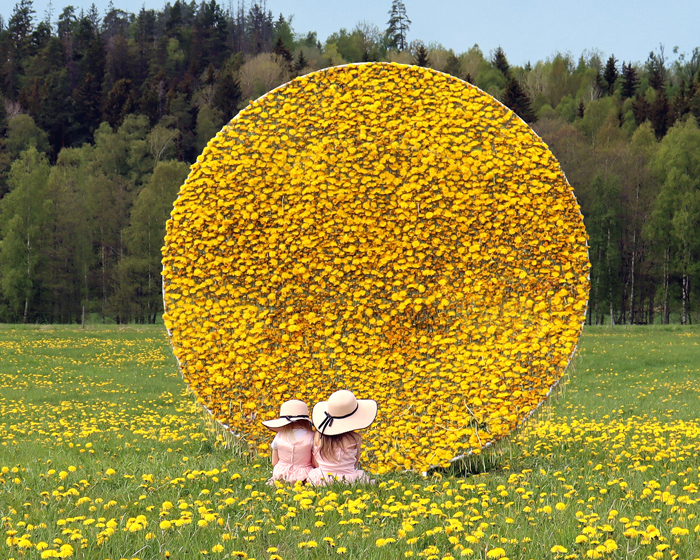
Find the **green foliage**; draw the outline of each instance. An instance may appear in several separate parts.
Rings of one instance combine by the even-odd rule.
[[[336,51],[340,57],[347,62],[361,62],[363,59],[362,37],[355,31],[349,33],[345,28],[341,28],[339,32],[335,32],[329,36],[326,42],[326,50],[330,45],[334,45]]]
[[[407,40],[407,34],[410,28],[411,21],[408,17],[404,3],[400,0],[392,0],[392,6],[388,13],[390,17],[387,23],[387,28],[385,33],[389,47],[402,51],[406,50],[408,45]]]
[[[216,108],[206,103],[198,112],[197,117],[197,122],[196,131],[197,135],[196,150],[200,153],[209,141],[222,127],[225,122],[221,112]]]
[[[475,81],[475,85],[484,91],[499,99],[502,98],[502,91],[506,88],[507,80],[500,70],[494,67],[491,68],[484,70],[479,70],[478,75]]]
[[[602,220],[593,199],[607,192],[600,182],[619,184],[620,226],[615,241],[618,271],[611,273],[616,321],[655,320],[654,310],[663,304],[665,318],[685,310],[691,318],[700,286],[692,266],[680,267],[678,234],[670,237],[672,218],[678,230],[692,231],[693,213],[666,215],[664,230],[642,227],[662,208],[693,208],[693,200],[671,196],[661,188],[670,177],[687,191],[695,176],[649,165],[658,146],[681,122],[700,121],[700,47],[667,59],[661,47],[642,64],[623,63],[594,49],[575,58],[564,52],[522,67],[511,66],[500,47],[487,59],[477,44],[463,53],[417,40],[408,42],[409,20],[403,2],[392,0],[385,32],[365,20],[332,33],[322,44],[316,32],[294,33],[291,16],[273,15],[259,2],[225,6],[216,0],[167,3],[161,10],[140,9],[136,15],[110,5],[103,18],[94,7],[86,11],[70,6],[58,9],[54,28],[37,20],[31,0],[19,0],[0,35],[0,203],[7,192],[10,168],[32,145],[52,166],[47,188],[46,236],[35,278],[43,288],[33,291],[29,314],[38,309],[32,320],[74,320],[85,303],[91,312],[139,318],[143,307],[129,300],[142,269],[135,265],[124,237],[134,205],[158,164],[172,159],[191,164],[209,139],[249,101],[296,75],[337,64],[380,60],[428,65],[471,82],[504,102],[530,123],[539,118],[543,138],[554,148],[589,220]],[[17,307],[0,293],[0,307],[18,320]],[[641,137],[649,144],[643,151],[636,146]],[[86,239],[79,248],[73,240]]]
[[[128,255],[118,264],[119,290],[116,296],[122,300],[120,307],[131,316],[123,319],[139,319],[154,323],[158,314],[162,312],[162,293],[160,273],[162,267],[160,263],[162,242],[165,235],[165,223],[169,217],[180,186],[187,176],[188,168],[184,163],[170,160],[158,162],[150,179],[135,199],[131,212],[128,226],[124,231]]]
[[[682,306],[681,321],[684,325],[688,320],[689,285],[692,278],[697,280],[700,275],[700,239],[698,235],[700,228],[700,130],[694,120],[689,119],[674,126],[661,142],[653,161],[653,166],[661,182],[661,189],[655,201],[652,214],[647,227],[647,233],[652,240],[667,248],[670,265],[681,277],[681,290]]]
[[[499,46],[494,53],[492,61],[493,66],[503,74],[503,75],[507,77],[509,73],[510,67],[503,49]]]
[[[451,49],[448,52],[446,63],[443,71],[458,78],[462,78],[461,63],[460,58],[457,57]]]
[[[7,150],[10,156],[13,160],[19,157],[20,154],[31,147],[33,147],[40,152],[49,153],[48,135],[36,125],[34,120],[31,116],[24,114],[20,114],[11,119],[8,125],[7,138],[5,144]]]
[[[47,216],[46,188],[50,170],[47,158],[31,145],[12,165],[8,180],[9,192],[0,202],[0,289],[8,304],[10,321],[20,319],[24,322],[33,318],[35,310],[30,308],[30,303],[34,302],[35,295],[41,288],[40,278],[42,250],[46,239],[46,232],[44,228]]]
[[[612,123],[618,123],[619,113],[619,108],[617,103],[612,97],[604,97],[590,102],[586,107],[585,113],[583,118],[577,121],[577,125],[589,138],[593,138],[596,134],[604,125]]]
[[[603,76],[607,86],[607,94],[612,95],[615,90],[615,85],[618,77],[617,62],[613,54],[611,55],[606,64],[605,69]]]
[[[532,123],[538,119],[531,107],[531,103],[528,95],[520,86],[517,80],[512,75],[508,79],[502,100],[504,104],[512,110],[527,123]]]
[[[418,66],[426,67],[430,66],[430,62],[429,55],[428,51],[423,43],[419,42],[416,48],[414,56],[414,64]]]

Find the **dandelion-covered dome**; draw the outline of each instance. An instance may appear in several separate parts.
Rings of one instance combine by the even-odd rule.
[[[270,435],[260,421],[272,417],[286,399],[302,399],[311,406],[342,387],[379,402],[378,420],[364,433],[363,467],[374,472],[444,465],[456,456],[477,451],[510,433],[544,398],[561,377],[575,349],[582,328],[589,289],[586,232],[572,190],[547,146],[511,111],[472,85],[427,68],[384,63],[333,67],[295,79],[248,105],[208,144],[183,185],[168,224],[163,255],[165,320],[184,379],[215,418],[265,452]]]

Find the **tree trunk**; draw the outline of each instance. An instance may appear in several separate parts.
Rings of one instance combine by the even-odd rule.
[[[667,247],[665,251],[664,262],[664,284],[663,317],[663,324],[669,324],[669,317],[670,313],[669,310],[669,270],[670,248]]]
[[[27,231],[27,288],[25,294],[25,301],[23,319],[23,323],[27,323],[28,315],[29,292],[31,285],[31,242],[30,237]]]
[[[608,240],[606,256],[608,273],[609,295],[610,319],[610,326],[613,327],[615,322],[614,319],[614,313],[612,291],[611,264],[610,266],[610,242],[611,232],[609,226],[608,229],[607,234]]]
[[[103,323],[105,322],[106,306],[106,253],[104,243],[102,243],[101,246],[102,273],[102,317]]]
[[[634,301],[635,293],[635,269],[637,248],[636,235],[636,229],[633,232],[633,238],[632,259],[631,263],[630,280],[629,319],[629,324],[634,324],[635,320],[635,305]]]
[[[688,305],[689,293],[689,275],[684,271],[682,278],[682,303],[681,324],[686,326],[687,322]]]
[[[595,325],[602,324],[602,319],[599,324],[599,303],[600,271],[601,267],[600,263],[601,259],[601,248],[599,245],[598,252],[598,265],[596,273],[595,301]]]

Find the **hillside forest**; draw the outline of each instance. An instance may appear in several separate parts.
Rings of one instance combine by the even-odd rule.
[[[7,20],[0,19],[0,322],[80,322],[84,312],[93,320],[116,322],[155,322],[162,311],[160,250],[172,203],[193,162],[212,136],[249,102],[293,77],[330,66],[363,61],[390,61],[427,66],[466,80],[497,98],[528,122],[554,152],[574,189],[590,236],[591,292],[587,321],[591,324],[641,324],[697,321],[700,277],[700,47],[689,53],[668,52],[660,45],[637,61],[622,61],[593,49],[576,55],[556,51],[548,59],[512,66],[502,48],[486,54],[476,45],[460,54],[442,45],[409,40],[410,21],[401,0],[387,1],[388,15],[382,27],[363,21],[321,40],[315,32],[295,33],[290,16],[272,14],[261,1],[225,8],[214,0],[166,3],[163,9],[129,13],[110,5],[105,13],[71,6],[37,17],[31,0],[19,0]]]

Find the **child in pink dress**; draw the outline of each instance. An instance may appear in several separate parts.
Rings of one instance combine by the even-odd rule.
[[[293,483],[298,481],[302,482],[306,481],[308,474],[312,469],[312,457],[313,435],[309,418],[308,407],[303,401],[291,400],[282,404],[280,411],[280,418],[262,422],[267,427],[277,433],[271,444],[273,472],[272,477],[268,483],[278,480]]]
[[[377,402],[368,399],[358,400],[351,391],[341,390],[332,394],[327,401],[319,402],[313,409],[313,421],[317,431],[314,438],[313,455],[313,464],[315,468],[308,473],[308,481],[314,485],[323,485],[337,481],[348,483],[362,482],[367,483],[374,483],[363,470],[358,469],[361,450],[361,436],[354,431],[366,428],[375,420],[377,412]]]

